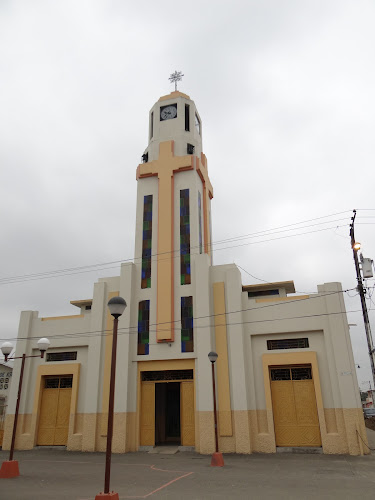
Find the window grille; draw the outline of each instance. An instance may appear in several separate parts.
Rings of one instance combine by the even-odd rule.
[[[298,368],[293,368],[291,369],[292,375],[292,380],[305,380],[312,379],[311,367],[300,367]]]
[[[62,389],[66,388],[70,388],[72,387],[72,383],[73,377],[71,376],[64,376],[60,377],[46,377],[45,380],[45,388],[48,389],[55,389],[59,388]]]
[[[46,378],[45,381],[45,388],[47,389],[58,388],[59,386],[59,378]]]
[[[60,388],[72,388],[72,377],[62,377],[60,380]]]
[[[163,371],[150,371],[142,372],[142,381],[159,381],[182,380],[193,380],[193,370],[167,370]]]
[[[274,368],[270,370],[271,378],[272,381],[293,380],[307,380],[312,379],[312,374],[311,367],[307,366],[300,367],[292,367]]]
[[[290,369],[272,369],[271,372],[271,380],[274,381],[287,380],[291,380],[291,378]]]
[[[252,291],[248,291],[248,298],[252,298],[266,296],[272,296],[279,295],[279,291],[278,289],[274,289],[272,290],[266,290]]]
[[[77,351],[73,351],[69,352],[51,352],[47,353],[46,361],[48,362],[61,361],[67,361],[76,360],[77,358]]]
[[[309,342],[308,338],[297,338],[295,339],[291,339],[271,340],[267,340],[267,349],[269,350],[284,349],[290,349],[309,348]]]

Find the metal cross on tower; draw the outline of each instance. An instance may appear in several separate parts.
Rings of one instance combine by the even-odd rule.
[[[171,83],[175,82],[175,91],[177,91],[177,82],[182,80],[182,77],[185,75],[180,71],[176,71],[170,75],[169,79]]]

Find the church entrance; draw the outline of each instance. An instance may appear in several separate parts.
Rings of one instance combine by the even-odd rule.
[[[155,445],[170,444],[168,443],[180,444],[181,440],[180,409],[180,382],[171,382],[169,383],[159,383],[155,384]]]
[[[140,419],[140,446],[153,446],[166,444],[188,446],[195,446],[195,414],[194,393],[193,370],[167,370],[163,371],[149,371],[141,372]]]

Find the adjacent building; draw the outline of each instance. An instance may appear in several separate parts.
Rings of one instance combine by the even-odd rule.
[[[37,445],[66,445],[69,450],[105,451],[106,439],[112,333],[112,320],[107,308],[108,299],[119,294],[125,299],[128,306],[119,322],[113,450],[119,453],[148,449],[156,445],[173,444],[207,454],[214,452],[214,429],[211,366],[207,356],[211,350],[219,353],[216,364],[219,443],[220,451],[231,453],[276,452],[278,447],[322,447],[324,453],[362,454],[366,436],[342,290],[339,283],[318,284],[317,293],[296,295],[293,281],[254,285],[242,284],[240,270],[233,264],[213,266],[211,238],[211,201],[214,195],[202,146],[202,121],[194,102],[186,94],[176,91],[159,99],[149,113],[148,145],[136,170],[137,196],[134,262],[121,264],[120,276],[100,279],[94,285],[92,298],[70,302],[79,309],[77,315],[41,318],[35,310],[21,313],[17,354],[38,354],[37,338],[48,337],[52,344],[44,359],[31,358],[26,365],[16,447],[27,450]],[[9,449],[20,367],[16,362],[3,447]]]
[[[0,363],[0,446],[2,446],[3,437],[4,431],[4,425],[5,417],[7,410],[8,396],[10,392],[10,387],[12,379],[12,367],[7,363]]]

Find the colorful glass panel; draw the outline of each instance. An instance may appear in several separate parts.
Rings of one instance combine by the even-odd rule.
[[[152,238],[152,211],[153,197],[152,195],[144,196],[143,228],[142,243],[142,256],[141,279],[141,288],[151,288],[151,260]]]
[[[199,190],[198,193],[198,208],[199,226],[199,253],[202,254],[202,218],[201,199],[201,194]]]
[[[181,352],[194,352],[193,324],[193,299],[191,295],[187,297],[181,297]]]
[[[190,251],[190,217],[189,194],[189,189],[180,190],[180,253],[181,285],[187,284],[191,283]]]
[[[149,355],[149,326],[150,304],[150,300],[139,301],[138,322],[138,342],[137,355]]]

